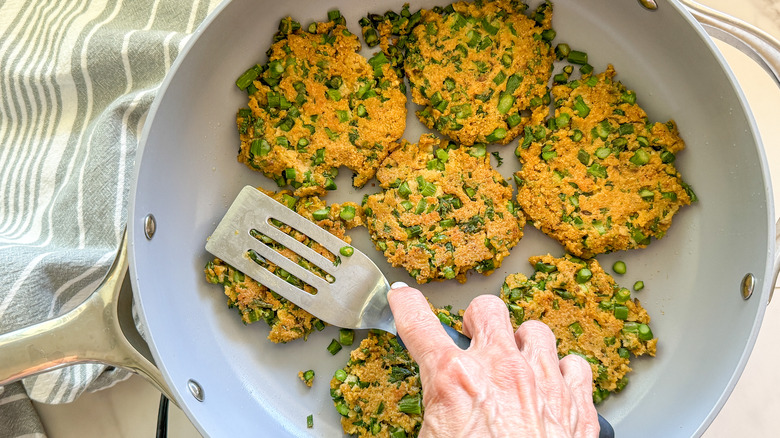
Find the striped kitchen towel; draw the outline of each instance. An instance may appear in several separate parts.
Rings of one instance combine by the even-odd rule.
[[[0,267],[0,334],[65,313],[82,302],[101,281],[116,253],[126,218],[126,207],[133,174],[134,157],[146,115],[166,72],[197,26],[216,5],[219,0],[0,0]],[[84,392],[109,387],[128,373],[101,365],[78,365],[32,377],[0,389],[0,438],[46,435],[29,399],[45,403],[70,402]]]

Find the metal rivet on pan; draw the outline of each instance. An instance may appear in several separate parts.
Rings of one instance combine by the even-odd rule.
[[[750,298],[754,290],[755,286],[755,277],[752,273],[747,273],[743,278],[741,284],[741,293],[744,299],[746,300]]]
[[[147,239],[151,240],[155,233],[156,229],[156,221],[154,216],[150,212],[144,219],[144,233]]]
[[[190,392],[196,400],[202,402],[204,399],[204,393],[202,387],[194,380],[190,379],[187,383],[187,386]]]
[[[658,7],[656,1],[652,0],[638,0],[641,5],[645,8],[649,10],[656,10]]]

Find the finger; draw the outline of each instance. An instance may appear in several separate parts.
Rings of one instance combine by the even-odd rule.
[[[444,330],[439,320],[431,310],[430,305],[420,291],[405,285],[398,287],[394,284],[388,295],[388,301],[395,320],[398,335],[403,341],[411,355],[422,369],[433,369],[436,365],[437,359],[442,352],[449,347],[460,349],[456,346]]]
[[[494,295],[482,295],[473,299],[466,310],[463,317],[463,326],[464,334],[472,339],[471,347],[478,349],[488,346],[516,349],[513,340],[513,331],[506,305],[501,299]]]
[[[571,354],[560,360],[559,365],[562,376],[566,384],[570,389],[572,396],[572,400],[576,408],[573,412],[576,412],[577,418],[571,423],[576,426],[573,432],[575,437],[597,437],[599,432],[598,417],[592,396],[593,390],[593,372],[591,367],[585,359],[573,354]]]
[[[515,339],[522,355],[531,366],[533,370],[537,387],[546,404],[553,419],[557,419],[565,430],[572,424],[568,414],[572,402],[570,392],[566,385],[560,370],[555,336],[547,325],[539,321],[530,320],[522,323],[515,334]]]

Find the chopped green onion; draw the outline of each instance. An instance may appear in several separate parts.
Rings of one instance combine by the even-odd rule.
[[[400,197],[407,198],[412,192],[408,185],[408,183],[404,181],[400,185],[397,190]]]
[[[629,313],[628,307],[623,305],[615,305],[613,311],[614,315],[616,319],[625,320],[627,320]]]
[[[468,153],[472,156],[478,158],[482,157],[486,155],[486,148],[484,144],[478,143],[476,144],[475,144],[469,149]]]
[[[610,148],[606,147],[599,147],[595,152],[596,156],[601,159],[605,159],[610,155],[612,151]]]
[[[515,101],[515,99],[513,95],[509,93],[501,93],[499,99],[498,106],[497,104],[497,109],[500,114],[507,114],[512,107]]]
[[[506,137],[507,133],[506,129],[502,128],[498,127],[500,128],[497,128],[490,134],[486,137],[486,141],[491,142],[495,142],[502,139]]]
[[[390,434],[390,438],[407,438],[407,434],[403,428],[399,426],[391,431]]]
[[[567,113],[561,113],[555,120],[556,127],[559,129],[563,128],[569,125],[570,119],[570,115]]]
[[[524,308],[516,304],[509,304],[509,309],[512,315],[515,319],[515,322],[518,324],[524,321]]]
[[[583,165],[587,166],[590,162],[590,156],[587,151],[583,150],[585,149],[580,149],[577,154],[578,161],[580,161]]]
[[[625,288],[620,288],[615,294],[615,301],[620,304],[624,303],[630,299],[630,294],[631,294],[629,290]]]
[[[607,178],[607,171],[606,167],[598,163],[594,163],[587,168],[587,173],[597,178]]]
[[[586,75],[590,74],[592,73],[594,69],[593,66],[587,63],[586,63],[582,65],[579,70],[580,70],[581,74]]]
[[[311,414],[307,416],[307,428],[313,428],[313,415]]]
[[[328,344],[327,350],[333,355],[337,354],[342,348],[342,346],[336,339],[332,339],[332,340],[329,345]]]
[[[586,267],[581,269],[576,273],[576,274],[575,278],[577,282],[581,284],[586,282],[590,280],[592,277],[592,271]]]
[[[403,397],[398,403],[398,407],[399,411],[409,414],[418,414],[418,415],[422,413],[422,408],[420,394],[419,393],[415,394],[408,394]]]
[[[355,216],[355,208],[352,206],[343,206],[340,212],[340,218],[346,221],[352,220]]]
[[[557,270],[557,268],[555,265],[543,263],[544,262],[537,262],[534,267],[536,271],[542,272],[545,273],[549,273],[553,272]]]
[[[339,330],[339,342],[341,345],[348,346],[352,345],[354,341],[354,331],[350,329],[343,329],[343,328]]]
[[[252,141],[250,148],[250,153],[255,156],[264,156],[271,152],[272,147],[268,141],[264,139],[256,139]]]
[[[648,152],[643,149],[638,149],[634,154],[629,160],[631,162],[639,166],[647,164],[650,160],[650,156]]]
[[[322,208],[324,209],[320,209],[313,212],[312,215],[315,220],[323,220],[328,218],[330,211],[328,208]]]
[[[640,280],[641,281],[636,281],[633,286],[633,290],[635,291],[639,291],[643,289],[644,287],[644,282]]]
[[[626,273],[627,271],[627,267],[625,262],[621,261],[617,261],[613,264],[612,268],[615,273],[622,275]]]
[[[588,105],[584,101],[581,95],[577,95],[575,99],[573,107],[577,113],[579,117],[584,118],[588,116],[590,109]]]
[[[554,150],[550,150],[542,152],[541,156],[544,161],[548,161],[556,157],[558,153]]]
[[[421,193],[424,197],[430,197],[435,195],[437,189],[435,184],[426,182],[424,186],[420,188],[418,186],[418,190],[419,188]]]
[[[244,90],[253,83],[254,79],[256,79],[259,75],[258,66],[253,66],[240,76],[236,81],[236,85],[239,89]]]
[[[567,61],[573,64],[583,65],[588,63],[588,57],[587,53],[580,51],[575,50],[571,50],[567,56]]]
[[[653,335],[652,331],[648,325],[644,324],[640,324],[638,328],[638,336],[640,340],[647,341],[653,339]]]
[[[556,46],[555,50],[556,58],[560,60],[561,60],[568,57],[571,51],[570,47],[569,45],[565,43],[561,43]]]
[[[573,336],[576,338],[583,334],[583,330],[579,322],[575,322],[568,326]]]
[[[347,417],[349,416],[350,409],[349,408],[345,403],[341,402],[336,405],[336,409],[342,416]]]
[[[439,225],[443,228],[447,228],[451,227],[455,225],[455,220],[452,218],[448,218],[446,219],[442,219],[439,223]]]
[[[665,150],[660,153],[660,157],[662,161],[662,163],[667,164],[671,163],[675,161],[675,155],[671,152],[667,150]]]
[[[354,248],[353,248],[349,246],[343,246],[345,247],[341,247],[339,251],[342,256],[348,257],[352,256],[354,253]]]

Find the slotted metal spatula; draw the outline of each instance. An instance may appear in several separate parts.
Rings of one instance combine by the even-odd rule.
[[[251,186],[246,186],[241,191],[207,242],[206,250],[325,322],[342,328],[365,329],[380,329],[397,335],[393,317],[387,301],[387,293],[390,288],[388,281],[370,258],[327,231]],[[340,263],[334,263],[289,235],[273,224],[272,219],[291,227],[320,244],[340,259]],[[289,259],[258,239],[259,235],[266,236],[287,248],[324,272],[318,274]],[[301,281],[316,289],[316,293],[312,294],[274,274],[257,262],[258,256],[280,267]],[[471,340],[449,327],[444,327],[461,348],[467,348]],[[349,247],[350,256],[340,255],[343,247]]]
[[[241,191],[207,242],[206,250],[325,322],[342,328],[365,329],[378,329],[397,334],[394,320],[387,301],[390,285],[382,273],[369,257],[351,246],[351,256],[339,255],[347,244],[324,229],[251,186],[246,186]],[[281,230],[272,220],[288,225],[321,245],[333,254],[340,257],[340,263],[334,263]],[[325,273],[317,274],[281,254],[257,237],[261,235],[276,241]],[[274,274],[258,263],[258,256],[280,267],[317,291],[313,294]],[[445,324],[441,325],[458,346],[467,349],[471,340]],[[614,431],[609,423],[599,414],[600,438],[614,438]]]

